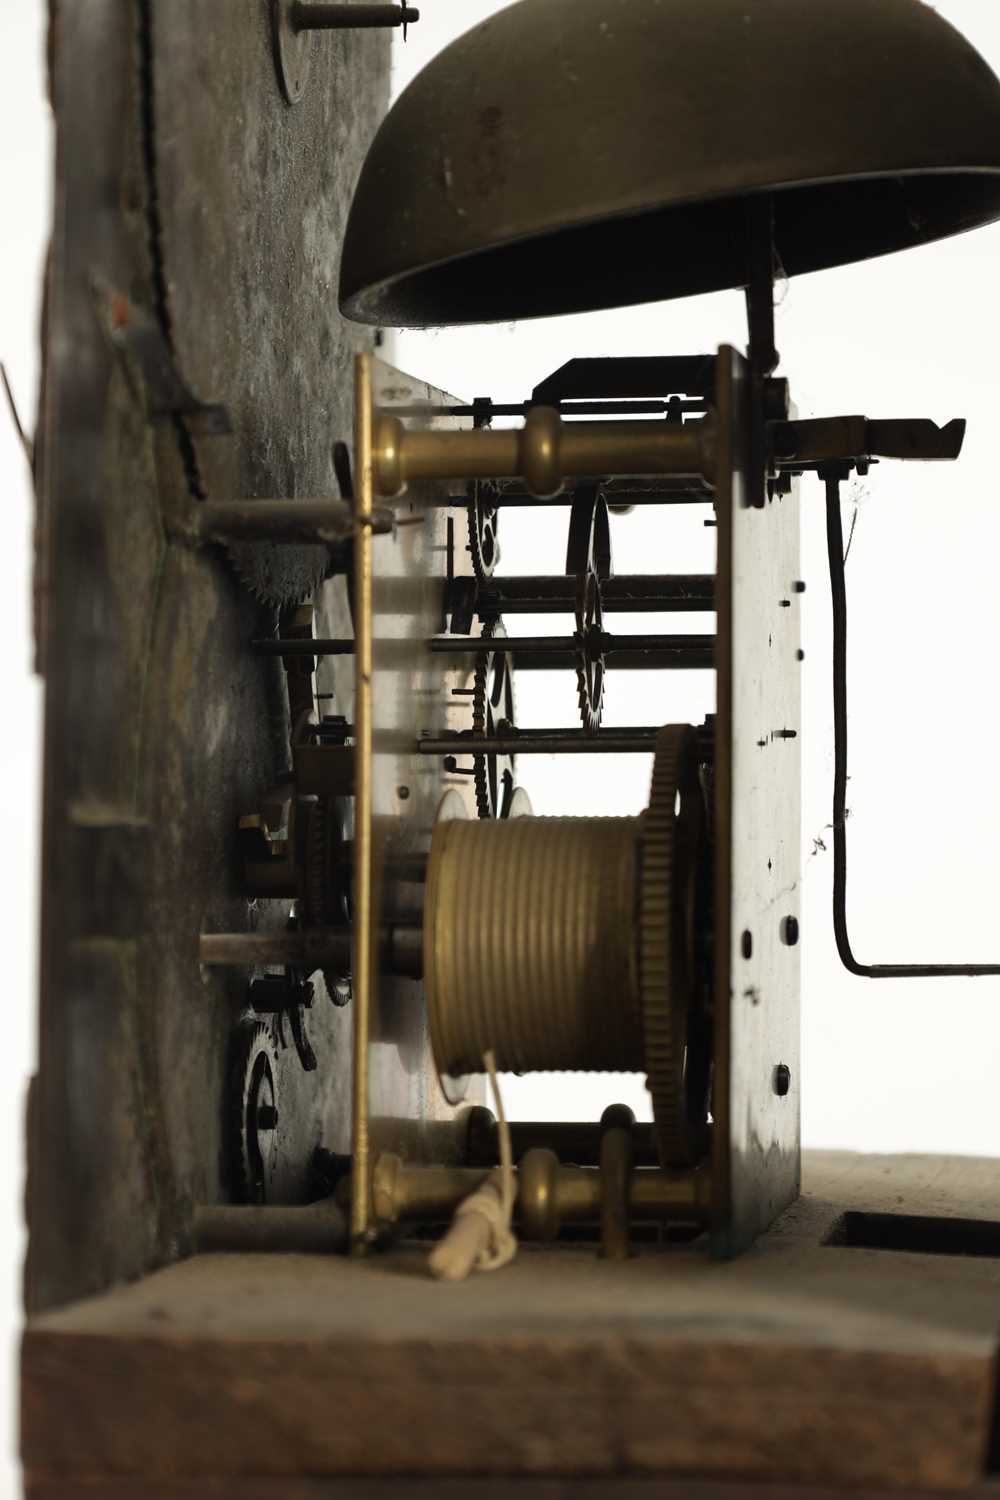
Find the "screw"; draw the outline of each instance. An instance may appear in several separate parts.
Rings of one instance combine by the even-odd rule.
[[[400,801],[407,801],[410,796],[410,789],[407,785],[402,785],[397,788],[397,795]]]
[[[792,947],[798,944],[799,938],[799,924],[796,916],[788,915],[782,921],[780,927],[781,941],[787,946]]]
[[[779,1097],[784,1097],[788,1095],[791,1085],[791,1071],[787,1065],[780,1063],[774,1068],[772,1083],[774,1093]]]
[[[801,594],[806,593],[806,582],[799,580],[794,583],[794,592]]]

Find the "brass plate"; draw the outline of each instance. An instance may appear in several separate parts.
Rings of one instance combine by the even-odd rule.
[[[796,938],[799,920],[801,740],[800,667],[799,513],[797,492],[752,509],[747,502],[748,377],[746,363],[732,348],[721,349],[718,364],[718,704],[716,762],[716,1052],[713,1163],[714,1184],[713,1249],[720,1256],[733,1255],[750,1243],[799,1192],[799,947]]]
[[[444,628],[444,587],[450,565],[456,575],[471,573],[464,510],[440,504],[442,494],[462,492],[454,482],[413,484],[394,504],[398,530],[391,536],[359,535],[355,577],[356,630],[359,636],[358,672],[364,677],[360,640],[366,589],[357,557],[371,550],[371,755],[367,788],[359,785],[366,769],[359,753],[356,852],[365,848],[363,821],[370,806],[371,928],[395,921],[419,919],[422,886],[393,876],[394,860],[428,854],[433,826],[446,795],[460,798],[467,816],[477,816],[470,776],[445,773],[443,761],[415,754],[417,737],[470,726],[471,700],[452,691],[471,686],[473,662],[431,655],[426,642]],[[372,972],[369,985],[359,983],[360,965],[355,961],[355,1036],[366,1034],[367,1046],[355,1057],[354,1186],[353,1219],[356,1239],[372,1222],[358,1144],[366,1138],[370,1166],[382,1151],[391,1151],[408,1161],[454,1162],[459,1158],[459,1135],[454,1126],[455,1111],[441,1089],[431,1053],[421,984]],[[362,403],[370,390],[371,408],[399,416],[408,427],[438,431],[470,424],[439,414],[454,399],[368,356],[359,356],[358,383]],[[366,469],[364,448],[369,427],[359,411],[357,454],[360,514],[364,514]],[[359,680],[355,684],[359,752],[363,749]],[[364,870],[355,864],[355,891],[365,884]],[[480,1092],[472,1085],[465,1102],[478,1102]]]

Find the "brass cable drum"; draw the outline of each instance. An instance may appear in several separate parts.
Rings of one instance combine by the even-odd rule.
[[[424,969],[430,1032],[436,1063],[442,1074],[480,1072],[484,1053],[493,1048],[499,1069],[512,1071],[647,1071],[660,1164],[677,1169],[699,1161],[707,1149],[708,1090],[710,1081],[709,977],[699,955],[705,952],[709,913],[702,905],[706,821],[694,729],[670,725],[658,735],[650,805],[641,818],[522,818],[511,821],[445,821],[436,826],[429,860],[424,923]]]
[[[644,1066],[636,948],[638,818],[530,818],[505,821],[451,821],[437,824],[430,853],[424,927],[425,980],[432,1045],[439,1070],[452,1075],[481,1071],[484,1051],[493,1048],[500,1070],[638,1070]]]

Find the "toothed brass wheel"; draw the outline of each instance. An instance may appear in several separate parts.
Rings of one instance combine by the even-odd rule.
[[[254,542],[228,542],[225,549],[231,565],[245,588],[261,603],[284,608],[291,608],[313,598],[329,574],[331,565],[330,549],[324,545]]]
[[[578,700],[582,724],[586,733],[594,735],[600,727],[602,718],[606,669],[603,651],[603,609],[599,577],[592,565],[578,580],[577,589],[575,648]]]
[[[278,1140],[277,1054],[271,1028],[263,1023],[242,1026],[236,1036],[230,1093],[230,1141],[235,1191],[239,1202],[262,1204],[269,1200],[277,1162]]]
[[[475,577],[483,581],[492,575],[500,556],[498,538],[499,512],[499,492],[496,486],[487,481],[473,481],[469,487],[468,524],[468,545]]]
[[[571,509],[566,561],[567,572],[576,577],[575,638],[575,661],[581,722],[586,733],[597,733],[602,719],[606,667],[603,650],[603,606],[600,583],[613,574],[608,508],[597,485],[579,488]]]
[[[502,620],[484,622],[482,633],[484,638],[496,638],[498,650],[478,659],[475,673],[473,696],[473,733],[489,737],[513,727],[515,722],[513,666],[510,655],[499,644],[508,638]],[[514,755],[474,754],[474,779],[477,809],[480,818],[505,818],[509,815],[514,792],[515,760]]]
[[[707,848],[704,798],[698,772],[697,734],[691,726],[667,726],[657,736],[650,800],[642,821],[639,915],[639,982],[645,1057],[659,1157],[664,1167],[689,1167],[703,1156],[707,1145],[708,1033],[704,979],[699,970],[697,935],[703,920],[698,904],[704,888],[699,876]]]
[[[326,928],[344,928],[349,926],[351,918],[349,869],[345,861],[348,832],[343,798],[324,798],[309,804],[305,811],[303,840],[302,893],[302,915],[307,926]],[[324,982],[331,1002],[339,1008],[350,1001],[350,976],[327,967],[323,971]]]

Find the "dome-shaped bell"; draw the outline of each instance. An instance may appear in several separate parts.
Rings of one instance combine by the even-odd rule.
[[[969,43],[921,0],[519,0],[458,39],[426,67],[391,109],[369,152],[350,213],[342,265],[341,300],[345,314],[360,321],[407,326],[498,321],[646,302],[746,284],[745,198],[774,192],[776,257],[785,273],[795,275],[914,246],[1000,218],[1000,83]]]

